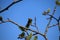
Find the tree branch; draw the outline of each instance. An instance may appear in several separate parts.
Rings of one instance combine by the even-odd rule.
[[[18,26],[16,27],[21,27],[25,29],[36,33],[44,37],[45,39],[46,40],[47,40],[47,37],[43,34],[39,32],[32,30],[28,28],[26,28],[17,24],[18,23],[14,22],[8,18],[8,20],[4,21],[4,23],[9,22],[13,23],[14,24]],[[3,22],[0,22],[1,25]]]
[[[57,24],[52,24],[54,25],[47,27],[49,28],[59,25]]]
[[[36,16],[35,18],[35,23],[34,24],[38,32],[39,32],[38,28],[36,24]]]
[[[1,13],[7,10],[13,5],[17,3],[23,1],[21,0],[17,0],[19,1],[13,2],[5,8],[1,10],[0,9],[0,13]]]
[[[46,35],[48,31],[49,26],[52,20],[52,17],[50,17],[50,19],[46,27],[46,29],[44,33]],[[56,6],[55,5],[52,15],[53,16],[56,10]]]
[[[52,15],[48,14],[48,15],[57,21],[59,20]]]

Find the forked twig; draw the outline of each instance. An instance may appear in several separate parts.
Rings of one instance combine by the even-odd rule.
[[[52,16],[51,15],[50,19],[46,27],[46,29],[44,33],[46,35],[48,31],[49,26],[52,20],[52,17],[54,14],[56,10],[56,5],[53,11]]]
[[[26,28],[17,24],[18,23],[14,22],[8,18],[8,20],[4,21],[6,24],[6,22],[10,22],[16,25],[18,26],[16,27],[21,27],[25,29],[36,33],[44,37],[45,39],[46,40],[47,40],[47,37],[43,34],[39,32],[32,30],[28,28]],[[1,25],[2,23],[2,22],[0,23]]]

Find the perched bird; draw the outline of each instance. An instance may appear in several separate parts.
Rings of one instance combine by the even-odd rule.
[[[32,23],[32,19],[30,18],[28,18],[28,21],[25,27],[28,28],[29,28],[29,27]]]
[[[0,21],[3,22],[4,22],[2,16],[0,16]]]

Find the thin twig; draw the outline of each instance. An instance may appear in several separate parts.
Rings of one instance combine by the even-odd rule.
[[[7,10],[13,5],[17,3],[23,1],[21,0],[17,0],[19,1],[13,2],[5,8],[1,10],[0,9],[0,13],[1,13]]]
[[[52,17],[50,17],[50,19],[46,27],[46,29],[44,33],[46,35],[48,31],[49,26],[52,20]],[[53,16],[56,10],[56,5],[53,11],[52,16]]]
[[[37,30],[39,33],[39,30],[36,24],[36,16],[35,18],[35,23],[34,23]]]
[[[57,21],[59,20],[52,15],[48,14],[48,15]]]
[[[36,26],[34,25],[30,25],[34,27]]]
[[[47,27],[49,28],[59,25],[57,24],[52,24],[54,25]]]
[[[29,34],[26,30],[26,32],[29,37]]]

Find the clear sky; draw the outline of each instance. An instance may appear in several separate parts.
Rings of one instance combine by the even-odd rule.
[[[8,11],[6,11],[1,14],[0,15],[1,16],[5,19],[3,20],[7,20],[7,18],[9,18],[20,25],[21,25],[25,26],[27,22],[28,18],[32,18],[33,20],[33,24],[34,22],[34,18],[36,15],[37,21],[37,25],[39,29],[40,32],[43,33],[44,33],[46,26],[49,20],[46,20],[46,18],[50,17],[48,16],[44,16],[42,15],[43,11],[48,9],[49,7],[51,10],[50,15],[52,13],[55,5],[55,0],[24,0],[10,7]],[[0,40],[19,40],[17,39],[18,35],[21,33],[21,29],[20,31],[17,26],[11,23],[7,23],[9,22],[1,24],[0,25]],[[56,26],[54,27],[53,27],[49,29],[47,34],[48,40],[60,40],[58,38],[59,34],[58,27]],[[0,0],[0,10],[2,10],[3,9],[11,3],[14,1],[12,0]],[[58,6],[57,9],[57,11],[56,11],[54,16],[57,18],[60,16],[59,13],[60,13],[59,9],[60,11],[60,6]],[[38,40],[45,40],[43,37],[38,35]],[[58,23],[53,19],[51,23],[51,25],[54,24]],[[31,29],[33,30],[36,28],[32,27]],[[25,39],[20,39],[23,40]],[[32,29],[32,28],[33,28],[34,29]]]

